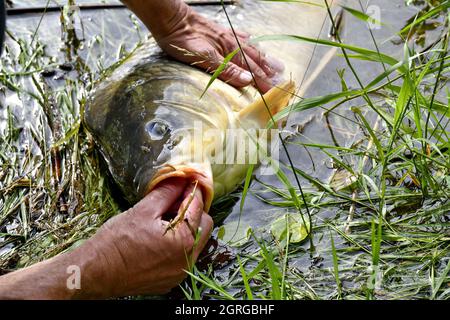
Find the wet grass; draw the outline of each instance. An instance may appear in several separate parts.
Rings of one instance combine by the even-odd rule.
[[[450,153],[449,149],[450,95],[448,81],[450,58],[448,49],[449,1],[429,2],[399,33],[405,43],[403,58],[399,59],[380,52],[376,44],[374,50],[349,45],[338,37],[335,41],[310,39],[296,35],[270,36],[279,41],[305,41],[324,46],[336,46],[344,60],[346,72],[341,72],[342,91],[310,98],[302,98],[287,110],[291,114],[314,108],[326,117],[340,117],[361,132],[357,140],[345,145],[336,141],[330,145],[299,132],[285,138],[288,152],[297,150],[320,153],[332,164],[334,172],[327,180],[318,179],[310,171],[294,167],[287,157],[277,183],[265,181],[250,171],[241,189],[216,203],[217,221],[223,221],[230,208],[241,198],[240,207],[241,215],[252,214],[246,208],[250,194],[281,217],[286,213],[297,216],[303,215],[299,221],[310,221],[310,235],[303,241],[293,242],[298,230],[286,221],[283,237],[274,237],[269,225],[252,228],[243,225],[217,226],[213,236],[219,245],[209,251],[189,273],[189,278],[180,287],[182,296],[189,299],[448,299],[450,294],[450,200]],[[94,80],[108,65],[101,60],[93,67],[80,57],[93,56],[106,40],[104,35],[85,41],[85,47],[80,47],[73,26],[73,13],[66,11],[61,14],[63,49],[59,58],[47,54],[44,41],[33,31],[32,42],[10,33],[0,73],[1,93],[0,148],[0,274],[26,266],[72,248],[91,235],[106,219],[123,210],[92,140],[80,121],[85,100]],[[428,48],[411,45],[413,41],[423,42],[424,26],[428,20],[440,20],[444,33]],[[371,64],[381,64],[383,71],[367,83],[359,79],[355,60]],[[357,5],[349,14],[371,23]],[[118,59],[129,52],[124,48],[119,48]],[[356,80],[358,87],[348,85],[350,77]]]
[[[31,43],[10,33],[1,69],[3,125],[0,140],[1,147],[0,216],[1,254],[0,267],[3,272],[26,266],[67,250],[92,234],[105,221],[120,210],[108,187],[107,177],[99,170],[101,163],[93,142],[84,129],[80,119],[84,102],[93,76],[79,58],[73,58],[77,53],[77,43],[74,39],[74,30],[69,12],[61,12],[61,26],[64,43],[58,60],[46,54],[44,45],[36,36],[40,24],[34,26]],[[95,43],[102,42],[101,38],[96,38]]]
[[[221,283],[210,273],[194,273],[190,276],[199,283],[207,295],[229,299],[232,291],[233,298],[248,299],[258,298],[281,299],[305,298],[384,299],[403,299],[416,298],[447,299],[450,292],[449,286],[449,171],[450,167],[448,131],[449,116],[448,65],[448,0],[421,11],[399,34],[405,37],[404,56],[401,61],[380,52],[375,41],[376,51],[344,44],[338,36],[337,41],[310,39],[295,35],[267,36],[255,40],[305,41],[339,48],[348,68],[361,88],[350,90],[342,77],[342,92],[302,100],[275,117],[279,120],[288,113],[314,108],[325,108],[327,114],[345,106],[346,101],[362,98],[365,103],[350,109],[365,136],[358,146],[322,145],[320,141],[294,142],[297,146],[319,149],[333,160],[335,173],[328,182],[322,182],[287,162],[285,169],[299,174],[309,188],[305,195],[292,181],[282,178],[281,183],[286,186],[262,184],[273,197],[256,196],[268,204],[289,210],[293,215],[299,215],[297,209],[311,207],[313,226],[310,239],[329,238],[328,246],[315,247],[313,243],[279,247],[279,243],[262,231],[258,237],[252,234],[254,240],[253,251],[240,256],[228,272],[234,276]],[[437,15],[444,15],[445,27],[439,40],[422,52],[415,51],[406,41],[416,35],[407,33]],[[383,64],[383,72],[367,85],[363,84],[352,64],[354,58]],[[321,210],[337,206],[334,219],[322,219]],[[295,266],[305,256],[311,261],[311,268],[306,272]],[[356,17],[374,23],[361,11],[347,10]],[[324,259],[326,265],[313,270],[317,258]],[[375,122],[366,118],[367,110],[376,115]],[[285,233],[290,234],[288,224]],[[375,100],[374,95],[383,97]]]

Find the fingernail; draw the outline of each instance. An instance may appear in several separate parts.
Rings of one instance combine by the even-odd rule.
[[[272,85],[275,86],[280,84],[285,81],[284,80],[282,77],[276,76],[272,78],[271,79]]]
[[[247,71],[244,71],[240,73],[239,78],[242,82],[250,82],[252,81],[252,77],[251,73]]]
[[[269,67],[278,72],[283,71],[284,69],[284,64],[278,60],[274,58],[270,57],[266,57],[266,60],[269,65]]]

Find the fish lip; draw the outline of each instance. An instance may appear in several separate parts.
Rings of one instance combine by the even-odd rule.
[[[184,178],[193,181],[197,181],[202,191],[203,198],[204,204],[204,211],[207,212],[209,211],[214,197],[214,192],[212,176],[208,170],[202,170],[201,165],[199,169],[192,166],[184,165],[177,166],[167,165],[158,171],[157,171],[145,190],[144,196],[151,192],[159,183],[166,179],[176,177],[180,178]]]

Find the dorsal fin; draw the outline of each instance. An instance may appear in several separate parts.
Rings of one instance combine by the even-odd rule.
[[[266,107],[265,103],[266,103],[272,115],[273,116],[287,106],[289,102],[295,91],[295,83],[292,81],[288,81],[278,86],[274,87],[267,92],[263,95],[264,99],[260,96],[251,104],[241,110],[238,115],[239,120],[244,122],[249,121],[256,121],[261,127],[265,127],[267,123],[270,119],[270,115]]]

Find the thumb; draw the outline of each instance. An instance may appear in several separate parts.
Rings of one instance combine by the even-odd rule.
[[[170,178],[161,182],[147,195],[134,206],[131,212],[137,214],[144,214],[154,218],[159,218],[179,199],[186,187],[187,182],[186,179],[178,178]]]

